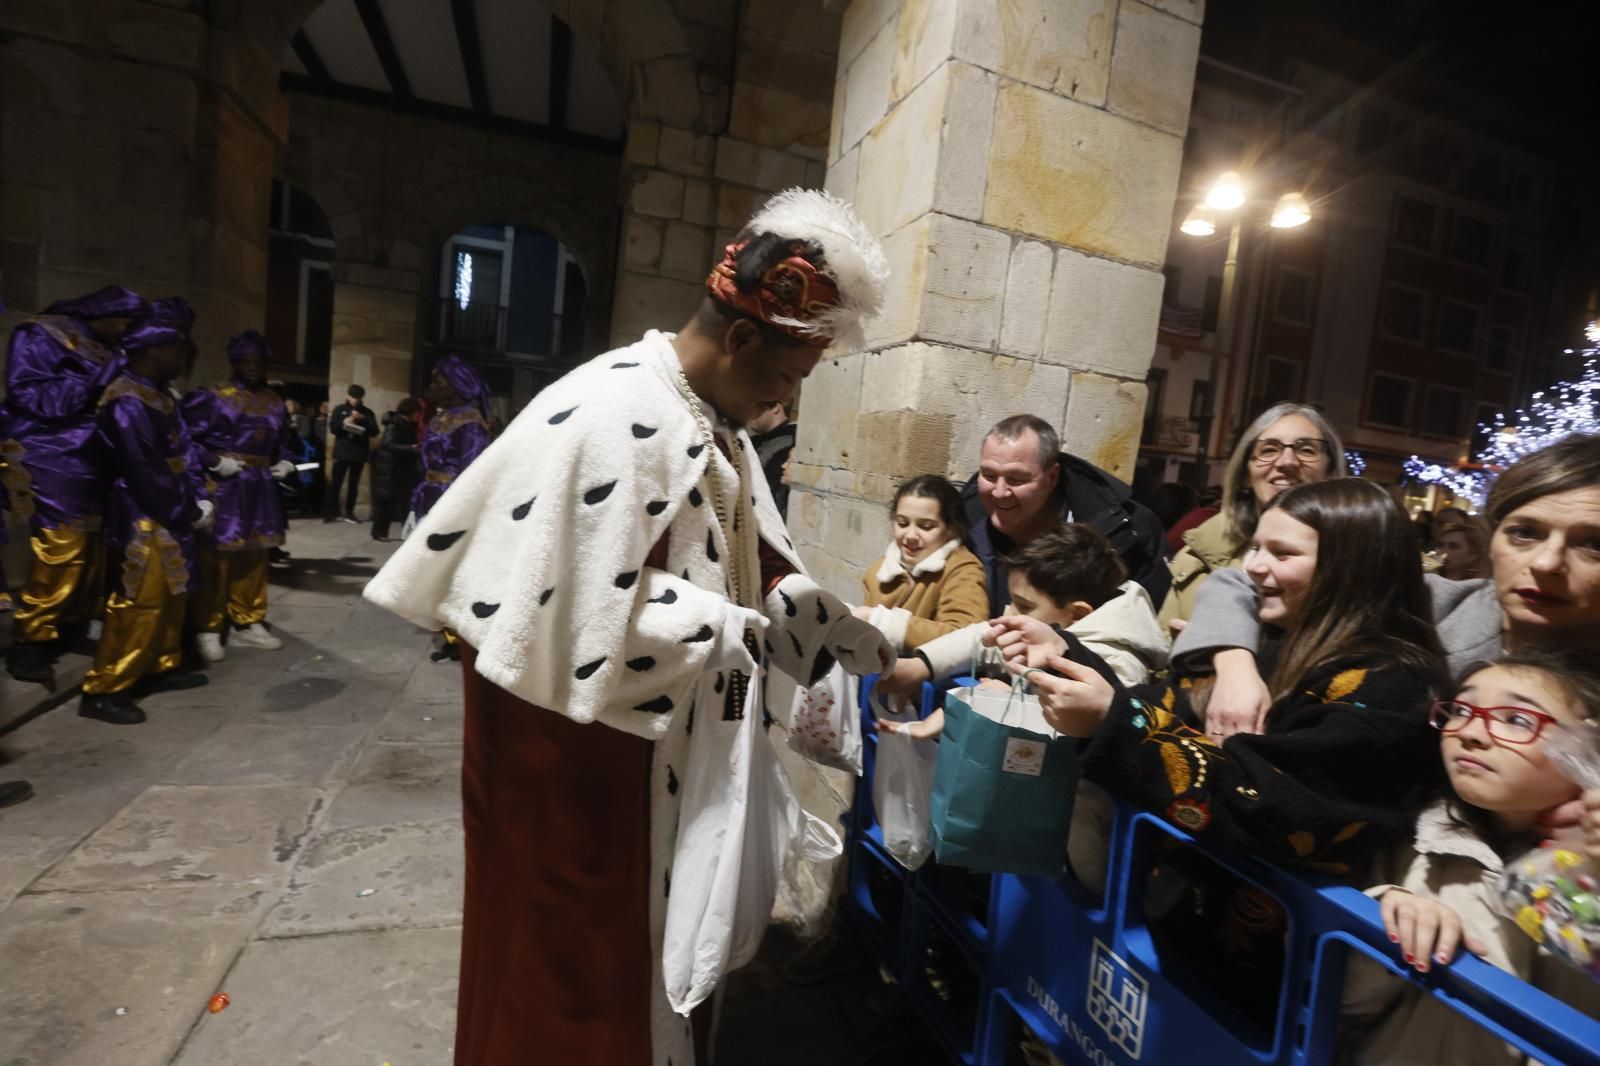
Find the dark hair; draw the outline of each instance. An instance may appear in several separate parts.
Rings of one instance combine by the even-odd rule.
[[[418,408],[416,399],[408,396],[399,401],[395,408],[395,412],[403,416],[409,417],[415,414]]]
[[[1579,649],[1558,649],[1540,646],[1523,648],[1503,654],[1497,660],[1476,662],[1462,672],[1452,692],[1459,692],[1473,676],[1492,667],[1526,670],[1544,675],[1560,689],[1564,695],[1582,708],[1586,719],[1600,718],[1600,653]],[[1500,850],[1523,845],[1522,839],[1500,840],[1501,834],[1492,812],[1467,803],[1446,784],[1446,811],[1454,823],[1474,830]]]
[[[1010,442],[1018,441],[1025,433],[1032,431],[1037,436],[1039,448],[1039,462],[1042,469],[1047,469],[1057,462],[1061,446],[1058,433],[1049,423],[1038,417],[1030,414],[1019,414],[1005,418],[991,427],[984,439],[996,438]]]
[[[1148,505],[1165,528],[1171,528],[1185,515],[1196,507],[1197,495],[1192,487],[1174,482],[1167,482],[1159,485],[1152,492]]]
[[[347,394],[358,400],[364,399],[365,391],[364,387],[358,384],[353,384],[347,387]]]
[[[1489,493],[1484,509],[1491,531],[1497,531],[1504,520],[1513,512],[1531,501],[1553,494],[1600,485],[1600,435],[1577,434],[1563,439],[1517,461],[1499,476]]]
[[[891,518],[896,512],[900,501],[907,496],[937,500],[940,519],[960,541],[965,548],[971,545],[959,490],[945,477],[934,474],[925,474],[910,479],[898,487],[890,503]]]
[[[741,233],[740,238],[747,241],[735,254],[735,287],[742,293],[748,293],[757,288],[773,266],[793,255],[800,255],[819,269],[825,268],[825,258],[821,247],[811,242],[797,241],[764,231],[758,234]],[[751,322],[756,326],[766,347],[794,347],[804,345],[803,341],[741,310],[707,295],[695,312],[694,322],[701,332],[708,334],[721,334],[733,323],[742,320]]]
[[[1318,533],[1316,564],[1305,601],[1288,631],[1268,686],[1276,700],[1295,690],[1313,669],[1356,656],[1372,656],[1408,666],[1440,687],[1445,680],[1444,655],[1431,620],[1431,600],[1424,582],[1417,531],[1405,512],[1385,490],[1374,483],[1354,478],[1339,478],[1292,487],[1268,502],[1262,514],[1277,508]]]
[[[1455,533],[1461,535],[1473,553],[1473,560],[1469,577],[1478,577],[1485,576],[1488,568],[1488,534],[1482,522],[1472,517],[1459,521],[1449,521],[1437,524],[1433,530],[1433,538],[1435,546],[1441,545],[1445,537]]]
[[[1059,607],[1075,601],[1084,601],[1097,608],[1114,597],[1128,575],[1126,565],[1110,542],[1102,533],[1083,523],[1062,524],[1035,538],[1003,559],[1010,569],[1021,572],[1031,585],[1047,596]]]

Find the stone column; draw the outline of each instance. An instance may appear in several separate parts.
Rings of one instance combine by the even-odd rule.
[[[818,580],[848,599],[859,595],[860,578],[890,539],[885,505],[897,481],[921,473],[943,473],[960,482],[972,474],[986,427],[1006,415],[1030,412],[1058,425],[1066,448],[1126,480],[1135,463],[1145,396],[1144,380],[1156,339],[1165,258],[1199,42],[1202,0],[853,0],[843,17],[827,181],[883,240],[893,273],[887,310],[871,330],[864,353],[840,353],[821,364],[804,389],[789,522],[797,543]]]

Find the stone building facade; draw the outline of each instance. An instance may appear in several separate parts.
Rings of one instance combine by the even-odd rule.
[[[283,86],[302,28],[327,0],[17,0],[0,6],[0,297],[11,310],[2,327],[54,300],[116,281],[152,295],[186,294],[199,310],[200,380],[222,373],[225,337],[263,321],[271,182],[279,178],[312,195],[332,224],[334,297],[329,397],[361,380],[379,410],[418,386],[424,308],[437,291],[440,243],[466,223],[528,224],[557,236],[581,263],[590,295],[586,337],[593,352],[687,320],[713,258],[765,196],[789,185],[824,185],[850,201],[884,242],[894,273],[888,307],[863,352],[831,352],[804,389],[790,525],[803,556],[825,585],[849,599],[889,536],[884,506],[897,479],[929,471],[967,478],[988,423],[1028,410],[1058,424],[1068,448],[1124,478],[1132,473],[1205,0],[545,0],[576,44],[594,53],[623,103],[625,133],[613,150],[498,132],[414,105],[422,80],[395,76],[393,56],[379,55],[391,93],[334,99]],[[803,799],[820,811],[847,785],[808,764],[791,768]],[[437,18],[441,12],[419,5],[387,5]],[[820,881],[795,906],[819,902]]]

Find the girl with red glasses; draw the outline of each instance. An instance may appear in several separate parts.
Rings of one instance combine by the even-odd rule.
[[[1505,866],[1540,843],[1540,814],[1579,797],[1579,788],[1557,773],[1545,746],[1557,729],[1595,730],[1600,709],[1600,663],[1592,654],[1523,650],[1467,673],[1454,698],[1434,702],[1429,719],[1440,732],[1441,754],[1448,781],[1447,794],[1420,815],[1413,843],[1381,858],[1374,876],[1387,882],[1367,891],[1380,901],[1384,925],[1406,960],[1419,973],[1452,961],[1460,946],[1590,1014],[1600,1013],[1600,986],[1548,955],[1502,911],[1496,885]],[[1345,1040],[1356,1064],[1458,1065],[1521,1063],[1523,1057],[1441,1002],[1389,977],[1372,963],[1352,960],[1345,996]],[[1600,860],[1600,848],[1583,847],[1591,858]]]

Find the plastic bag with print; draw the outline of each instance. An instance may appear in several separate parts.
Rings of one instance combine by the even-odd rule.
[[[1502,909],[1524,933],[1561,960],[1600,981],[1600,866],[1580,853],[1546,840],[1542,846],[1507,864],[1499,882]],[[1587,723],[1577,727],[1556,725],[1547,734],[1545,749],[1553,768],[1584,790],[1600,788],[1600,732]]]
[[[836,664],[820,681],[808,688],[796,687],[787,743],[792,750],[819,764],[860,776],[863,770],[861,718],[858,707],[858,680]]]

